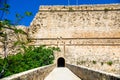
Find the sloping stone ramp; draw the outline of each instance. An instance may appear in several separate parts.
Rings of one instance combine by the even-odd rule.
[[[43,80],[81,80],[81,79],[71,72],[68,68],[64,67],[57,67],[59,68],[54,68],[53,71]]]

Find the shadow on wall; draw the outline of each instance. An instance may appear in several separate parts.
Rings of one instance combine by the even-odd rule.
[[[65,59],[61,57],[59,59],[58,57],[57,63],[57,67],[65,67]]]

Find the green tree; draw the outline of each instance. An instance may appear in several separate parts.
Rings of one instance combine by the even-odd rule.
[[[31,46],[29,46],[25,48],[25,52],[23,53],[19,53],[15,55],[9,55],[7,58],[7,63],[6,65],[4,74],[1,76],[4,77],[17,73],[25,71],[31,69],[42,66],[52,64],[54,59],[54,51],[59,51],[58,47],[47,47],[42,45],[42,46],[37,47]],[[2,70],[2,66],[4,65],[3,61],[5,60],[1,59],[0,60],[0,70]]]
[[[14,44],[15,47],[17,44],[24,46],[25,42],[22,40],[21,42],[20,37],[19,35],[22,34],[27,36],[28,38],[28,34],[21,29],[19,29],[16,27],[17,23],[18,25],[20,21],[27,16],[31,16],[32,14],[32,12],[27,11],[23,14],[25,15],[21,15],[17,13],[16,13],[15,17],[16,15],[16,21],[13,25],[13,22],[12,24],[10,20],[6,19],[4,19],[0,20],[0,37],[5,38],[0,41],[3,42],[4,46],[6,45],[4,44],[8,45],[4,42],[7,41],[7,37],[6,39],[7,35],[8,35],[6,30],[8,29],[9,30],[13,31],[15,33],[17,40]],[[5,3],[3,3],[3,7],[0,8],[0,11],[4,12],[2,13],[7,13],[8,15],[9,11],[10,5]],[[1,16],[3,16],[2,14]],[[5,46],[4,48],[6,48]]]
[[[33,14],[31,12],[27,11],[23,14],[25,15],[21,15],[17,13],[15,16],[16,16],[16,23],[12,23],[11,21],[7,19],[3,19],[4,14],[9,14],[9,11],[10,5],[6,3],[2,3],[2,5],[4,6],[0,7],[0,11],[3,13],[0,15],[1,16],[0,19],[1,17],[0,24],[0,43],[1,41],[4,45],[4,60],[1,60],[0,58],[0,69],[1,73],[0,74],[0,78],[2,76],[2,72],[3,74],[5,70],[6,71],[8,67],[8,61],[9,63],[7,55],[6,48],[8,42],[7,41],[7,37],[9,33],[7,33],[7,30],[11,30],[13,33],[14,31],[14,33],[17,37],[17,41],[13,44],[14,46],[19,45],[23,46],[21,47],[25,46],[26,42],[25,42],[21,40],[20,39],[19,35],[21,34],[26,35],[28,36],[26,32],[25,32],[21,29],[19,29],[16,27],[17,23],[18,25],[20,21],[27,16],[31,16]],[[7,72],[6,76],[7,75],[10,75],[11,73],[12,72]],[[19,53],[18,55],[20,56]]]

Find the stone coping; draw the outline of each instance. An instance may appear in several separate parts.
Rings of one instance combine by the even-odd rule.
[[[120,9],[120,4],[98,4],[94,5],[41,5],[39,8],[40,12],[42,10],[69,10],[71,8],[74,10],[105,10],[106,9],[111,10],[116,9]]]

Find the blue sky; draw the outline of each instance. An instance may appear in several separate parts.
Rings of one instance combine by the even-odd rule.
[[[22,20],[21,21],[19,24],[22,25],[29,26],[30,23],[34,17],[38,10],[40,5],[68,5],[68,1],[68,0],[8,0],[8,4],[10,4],[10,14],[8,15],[4,15],[4,18],[6,18],[13,21],[14,23],[15,21],[15,14],[18,13],[22,15],[23,15],[25,11],[31,11],[33,14],[34,15],[30,17],[26,17]],[[86,4],[107,4],[116,3],[120,3],[120,0],[78,0],[78,3],[79,5]],[[69,2],[69,4],[72,5],[76,5],[76,2],[77,0],[69,0],[70,4]]]

